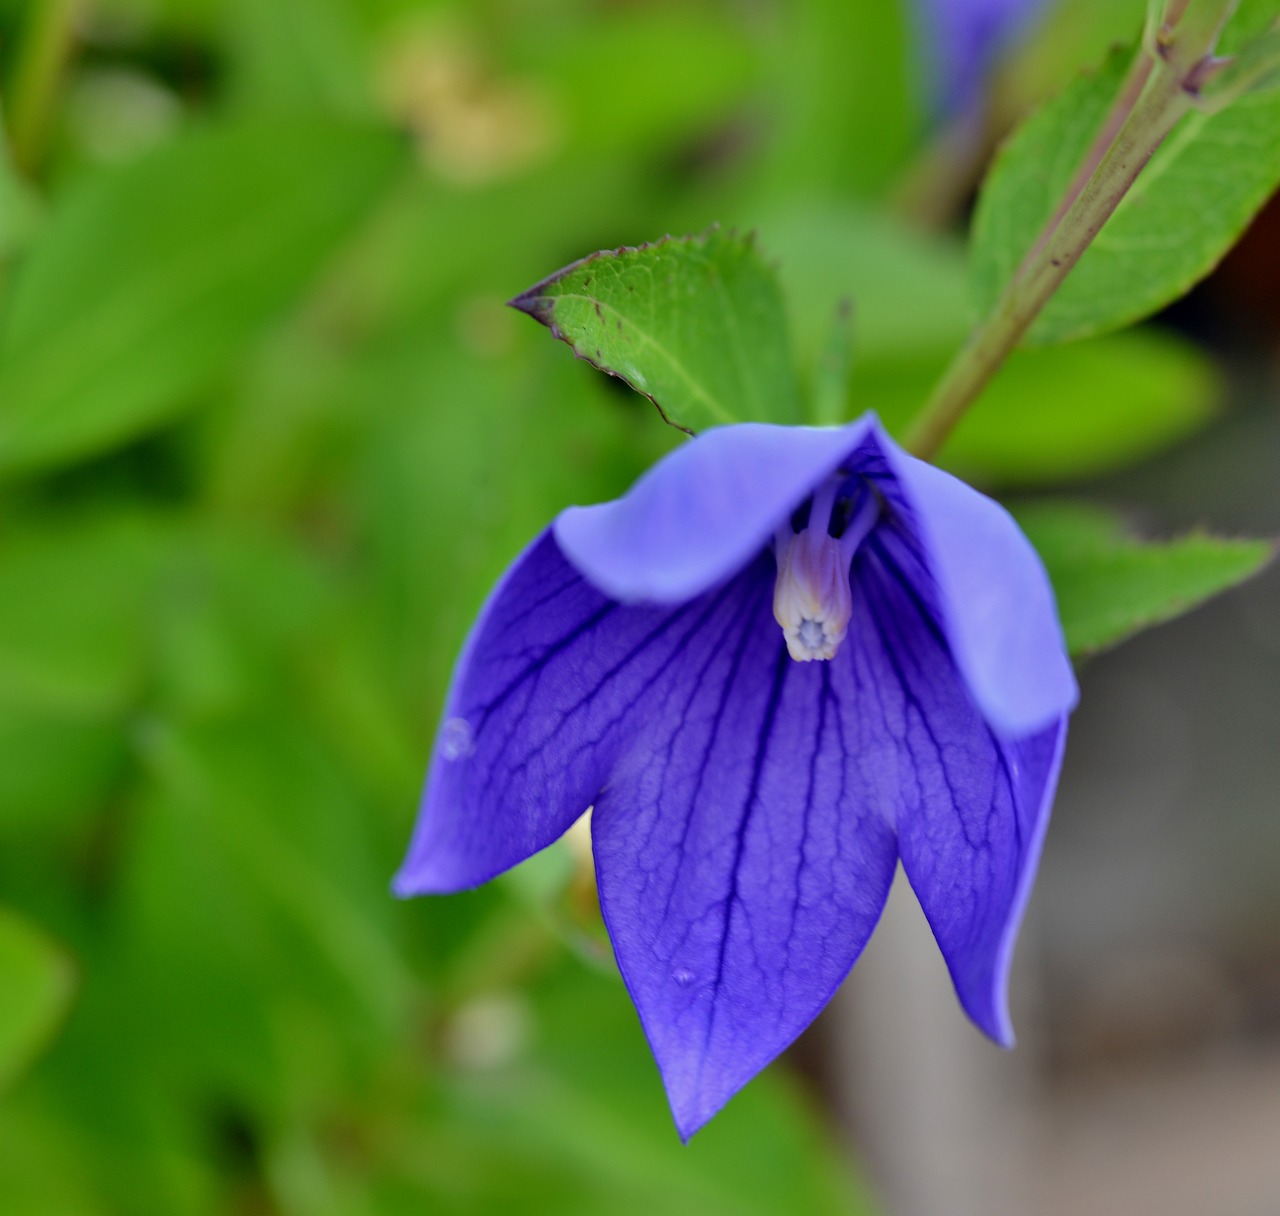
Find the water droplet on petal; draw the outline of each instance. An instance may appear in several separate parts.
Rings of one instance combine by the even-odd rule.
[[[693,972],[685,968],[676,968],[672,973],[672,978],[680,987],[686,987],[690,985],[696,977]]]
[[[462,718],[455,717],[447,720],[441,729],[439,747],[440,752],[445,760],[459,760],[472,754],[475,746],[474,732],[469,722]]]

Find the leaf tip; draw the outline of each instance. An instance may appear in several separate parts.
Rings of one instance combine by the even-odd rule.
[[[508,300],[507,306],[525,314],[554,330],[553,318],[554,308],[554,300],[545,293],[545,288],[558,276],[552,276],[543,280]]]

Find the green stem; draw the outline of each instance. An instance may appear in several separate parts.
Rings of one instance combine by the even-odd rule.
[[[15,164],[27,175],[33,174],[42,160],[54,106],[65,68],[75,43],[77,28],[88,7],[89,0],[40,0],[33,8],[24,35],[11,89],[10,136]]]
[[[907,436],[906,447],[918,456],[930,459],[1005,360],[1120,203],[1160,144],[1194,102],[1186,87],[1197,67],[1211,54],[1222,25],[1235,7],[1235,0],[1171,0],[1159,29],[1148,31],[1116,103],[1061,204],[1012,277],[992,311],[953,360]]]

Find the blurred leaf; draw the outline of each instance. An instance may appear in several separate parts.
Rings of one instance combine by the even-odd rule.
[[[1002,62],[994,103],[1007,107],[1011,119],[1002,126],[1005,130],[1025,112],[1068,86],[1079,74],[1081,66],[1101,62],[1115,45],[1130,45],[1143,26],[1146,0],[1072,0],[1068,3],[1041,4],[1039,14],[1021,42],[1018,53]]]
[[[257,112],[327,112],[351,117],[367,115],[371,108],[361,31],[349,0],[227,0],[225,21],[228,28],[234,95],[243,108]]]
[[[915,152],[926,125],[913,40],[913,6],[903,0],[879,0],[875,3],[849,3],[845,0],[806,0],[780,9],[781,28],[768,31],[774,75],[766,101],[773,143],[764,165],[763,186],[774,197],[811,193],[821,197],[876,196],[892,183]]]
[[[794,332],[809,364],[815,359],[829,330],[832,312],[843,298],[853,300],[854,364],[886,358],[913,359],[923,355],[948,355],[966,336],[971,325],[963,249],[950,240],[912,230],[886,214],[865,207],[831,204],[793,205],[766,213],[760,224],[763,243],[779,262],[779,274],[794,323]]]
[[[39,1054],[52,1037],[70,1004],[74,986],[74,976],[70,961],[45,935],[13,912],[0,908],[0,1089],[6,1088]]]
[[[219,1172],[225,1179],[229,1167],[208,1108],[211,1099],[166,1076],[165,1061],[153,1050],[167,1029],[161,1012],[150,999],[158,977],[129,974],[118,966],[118,956],[100,956],[83,962],[86,977],[72,1016],[35,1073],[0,1105],[0,1132],[5,1152],[4,1169],[0,1171],[0,1210],[15,1216],[80,1216],[162,1212],[169,1216],[205,1216],[219,1209],[212,1204]],[[127,1018],[103,1016],[103,993],[127,983],[133,984],[134,1002]]]
[[[458,327],[457,313],[476,300],[494,296],[502,303],[516,286],[545,272],[546,266],[575,253],[586,239],[613,245],[644,231],[648,210],[643,201],[644,174],[631,162],[595,157],[585,161],[561,162],[554,167],[488,183],[482,188],[465,188],[421,177],[412,180],[396,195],[360,270],[370,279],[366,291],[385,310],[394,341],[413,333],[421,342],[424,325],[440,324],[442,307],[450,310],[443,320]]]
[[[1131,538],[1118,518],[1104,509],[1076,504],[1047,504],[1018,510],[1018,520],[1041,555],[1053,583],[1070,652],[1079,656],[1110,646],[1139,631],[1182,614],[1258,572],[1275,555],[1276,547],[1269,541],[1221,539],[1198,534],[1167,542],[1148,542]]]
[[[1186,436],[1211,415],[1222,391],[1213,365],[1187,343],[1160,332],[1143,332],[1107,336],[1063,350],[1051,347],[1016,351],[997,374],[942,451],[941,461],[969,479],[1007,485],[1060,481],[1119,467]],[[832,309],[843,296],[853,298],[854,363],[848,390],[848,416],[874,410],[894,433],[902,434],[970,328],[963,254],[952,242],[917,233],[867,208],[807,204],[778,211],[761,224],[765,241],[781,258],[780,274],[809,368],[815,364]]]
[[[1254,93],[1214,116],[1193,112],[1181,120],[1033,325],[1026,340],[1033,345],[1066,342],[1123,326],[1150,314],[1184,294],[1217,264],[1280,182],[1280,91]],[[1032,116],[1004,147],[984,183],[973,225],[973,288],[979,312],[985,316],[1057,206],[1117,94],[1131,56],[1118,50],[1092,75],[1083,76]]]
[[[297,296],[388,183],[400,160],[398,142],[386,132],[317,122],[282,124],[255,122],[191,132],[125,168],[87,180],[56,208],[16,278],[0,342],[0,467],[28,469],[71,460],[114,445],[173,416]]]
[[[753,239],[713,229],[703,236],[665,239],[653,244],[594,254],[564,269],[512,300],[513,305],[545,324],[580,356],[605,372],[619,376],[653,401],[668,422],[688,431],[740,420],[792,422],[799,418],[799,391],[794,374],[781,295],[775,278],[756,251]]]
[[[278,330],[231,387],[223,407],[207,414],[209,441],[203,445],[211,501],[219,509],[279,517],[327,497],[352,477],[351,457],[365,450],[369,436],[395,424],[410,430],[474,428],[477,410],[490,414],[486,435],[491,441],[523,426],[523,413],[511,405],[523,395],[522,368],[529,349],[546,340],[504,303],[513,288],[538,276],[581,243],[584,230],[615,239],[640,228],[639,175],[634,167],[595,161],[464,190],[422,176],[409,178],[363,232],[315,306]],[[468,410],[447,412],[434,408],[445,392],[434,386],[459,378],[466,382],[449,391],[472,402]],[[456,366],[486,365],[496,373],[482,386],[454,370]],[[425,441],[420,459],[433,463],[441,445]],[[576,367],[566,385],[598,379]],[[561,407],[550,413],[543,425],[561,425]],[[413,397],[413,409],[401,408],[408,394]]]
[[[1026,486],[1089,477],[1145,458],[1196,431],[1215,411],[1225,390],[1214,364],[1191,345],[1165,332],[1149,329],[1100,337],[1071,346],[1015,350],[943,447],[939,462],[968,480],[1004,486]],[[945,364],[941,361],[920,359],[869,364],[854,369],[852,403],[876,410],[893,433],[903,433]]]
[[[31,1086],[25,1086],[0,1102],[0,1142],[3,1146],[3,1167],[0,1171],[0,1210],[11,1216],[44,1216],[55,1211],[60,1216],[114,1216],[112,1206],[83,1172],[84,1132],[66,1113],[42,1095],[33,1095]],[[135,1160],[142,1155],[134,1151]]]
[[[0,132],[0,261],[7,260],[26,245],[35,234],[42,214],[42,208],[37,195],[21,176],[14,165],[1,129]]]
[[[118,713],[139,695],[145,673],[150,634],[150,596],[167,541],[163,521],[138,513],[116,512],[85,520],[73,520],[0,535],[0,690],[8,699],[62,713],[97,715]]]
[[[586,372],[529,326],[519,345],[521,356],[501,361],[465,352],[447,341],[427,342],[412,334],[365,366],[363,379],[350,386],[353,401],[377,399],[395,403],[363,442],[359,491],[361,579],[370,596],[370,631],[387,671],[423,741],[429,738],[444,697],[450,670],[469,625],[496,579],[530,539],[568,503],[601,501],[619,494],[680,435],[655,423],[646,404],[616,382]],[[468,409],[435,410],[433,402],[468,401]]]
[[[253,527],[209,526],[189,528],[176,538],[159,586],[160,597],[152,630],[152,646],[157,667],[155,699],[166,711],[201,717],[231,712],[281,696],[297,664],[320,647],[320,623],[332,618],[337,595],[323,569],[302,546]]]
[[[345,1008],[383,1030],[396,1022],[409,977],[390,940],[389,921],[393,905],[370,847],[369,828],[345,778],[319,741],[295,724],[235,719],[194,728],[171,728],[158,723],[146,741],[146,753],[159,788],[152,815],[171,816],[183,829],[171,837],[177,852],[169,870],[180,865],[213,902],[204,912],[236,902],[248,937],[237,943],[243,961],[266,979],[272,967],[284,969],[344,1002]],[[153,873],[149,881],[173,884],[173,873],[166,877]],[[256,905],[256,917],[245,916]]]
[[[739,22],[695,8],[665,7],[611,10],[571,37],[555,25],[545,31],[547,46],[537,62],[570,117],[573,139],[589,151],[616,150],[634,153],[654,144],[668,147],[728,118],[752,81],[755,56]]]
[[[99,811],[127,772],[128,742],[119,722],[103,716],[56,713],[0,698],[0,838],[14,842],[6,847],[19,848],[29,843],[32,834],[63,828]]]
[[[466,1142],[481,1143],[485,1155],[500,1154],[541,1162],[559,1172],[521,1202],[521,1210],[563,1212],[567,1194],[574,1197],[567,1210],[641,1216],[658,1211],[679,1216],[768,1216],[781,1212],[802,1212],[809,1216],[850,1216],[871,1211],[780,1067],[756,1079],[687,1145],[681,1144],[673,1126],[657,1070],[623,988],[617,980],[576,966],[562,966],[533,990],[530,1014],[538,1032],[531,1052],[507,1065],[487,1070],[452,1067],[447,1125]],[[480,1210],[502,1212],[502,1195],[484,1196]],[[501,1187],[501,1180],[480,1177],[480,1186]]]

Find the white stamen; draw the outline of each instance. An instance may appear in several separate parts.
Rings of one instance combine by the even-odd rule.
[[[837,476],[828,480],[814,495],[807,526],[796,534],[788,521],[778,531],[774,540],[777,569],[773,613],[783,631],[790,656],[797,661],[829,660],[835,656],[846,635],[852,611],[849,571],[854,553],[874,523],[880,507],[877,497],[868,487],[857,514],[838,539],[829,534],[831,516],[844,479]]]

